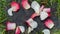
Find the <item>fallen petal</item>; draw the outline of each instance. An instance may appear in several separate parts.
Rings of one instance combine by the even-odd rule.
[[[35,29],[32,29],[34,28],[28,27],[28,28],[28,34]]]
[[[45,34],[50,34],[50,30],[48,29],[44,29],[42,32]]]
[[[31,18],[26,21],[28,26],[30,26],[30,22],[34,20]]]
[[[9,8],[11,9],[8,9],[8,14],[9,16],[13,16],[12,9],[13,11],[13,8]]]
[[[35,13],[39,14],[40,6],[38,3],[39,2],[33,1],[31,4],[31,8],[34,9]]]
[[[36,16],[40,16],[35,13],[33,13],[31,17],[33,20]]]
[[[19,26],[19,30],[20,29],[22,33],[25,32],[25,27],[23,26]]]
[[[14,7],[13,11],[15,11],[15,12],[20,9],[20,7],[19,3],[15,2],[12,2],[11,5],[11,7]]]
[[[45,8],[42,10],[48,13],[52,12],[51,11],[51,9],[49,8]]]
[[[16,24],[15,23],[7,22],[7,30],[14,30],[16,28]]]
[[[40,13],[40,18],[41,20],[45,20],[48,16],[48,13],[43,11],[41,12]]]
[[[49,19],[45,21],[45,26],[49,28],[49,29],[53,28],[54,24],[54,22],[50,19]]]
[[[27,0],[22,0],[22,5],[24,9],[29,9],[30,7],[30,6]]]
[[[20,34],[21,32],[18,26],[16,29],[16,30],[15,34]]]
[[[37,22],[32,19],[30,19],[29,18],[28,23],[30,26],[30,27],[35,28],[37,28],[38,25]]]

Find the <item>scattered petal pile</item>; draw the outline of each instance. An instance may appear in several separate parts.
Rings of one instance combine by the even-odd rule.
[[[43,5],[39,6],[41,5],[36,1],[34,1],[31,3],[31,7],[30,4],[29,5],[28,0],[22,0],[21,4],[24,9],[28,10],[30,7],[35,11],[27,21],[26,19],[26,21],[28,28],[28,34],[36,28],[38,27],[38,23],[35,21],[34,20],[35,17],[39,16],[42,22],[43,20],[44,22],[44,24],[47,28],[52,29],[54,26],[54,22],[49,18],[48,20],[48,17],[51,17],[51,9],[49,8],[45,8],[45,6]],[[25,31],[25,27],[23,26],[18,26],[16,27],[16,23],[7,22],[7,30],[15,30],[15,27],[16,29],[15,34],[18,34],[26,32]],[[8,14],[11,16],[13,16],[13,13],[11,12],[17,12],[20,8],[20,7],[19,3],[15,2],[13,2],[11,3],[11,7],[12,8],[8,9]],[[45,34],[50,34],[50,30],[46,29],[45,28],[42,32]]]

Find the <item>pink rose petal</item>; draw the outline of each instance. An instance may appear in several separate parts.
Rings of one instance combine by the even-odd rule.
[[[52,16],[50,15],[52,14],[48,13],[48,17]]]
[[[51,19],[50,19],[49,19],[45,21],[45,26],[51,29],[52,27],[53,29],[54,23]]]
[[[40,8],[40,12],[44,9],[44,5],[43,4]]]
[[[30,22],[32,19],[31,18],[26,21],[28,26],[30,26]]]
[[[29,27],[36,28],[38,26],[37,22],[32,19],[28,19],[30,20],[27,20],[27,22],[29,26]]]
[[[29,9],[30,7],[29,2],[28,4],[28,0],[22,0],[22,5],[24,9]]]
[[[7,22],[7,30],[14,30],[16,28],[16,24],[15,23]]]
[[[39,16],[35,13],[33,13],[31,17],[33,19],[37,16]]]
[[[16,12],[19,8],[20,10],[20,6],[19,3],[15,2],[12,2],[11,4],[12,5],[10,6],[15,8],[12,10]]]
[[[49,8],[44,8],[43,10],[49,13],[50,11],[51,13],[51,9]]]
[[[15,34],[20,34],[21,30],[20,32],[19,26],[18,28],[17,26]]]

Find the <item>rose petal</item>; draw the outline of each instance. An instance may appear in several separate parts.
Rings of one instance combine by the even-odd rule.
[[[35,13],[33,13],[31,17],[33,19],[37,16],[39,16]]]
[[[33,1],[31,4],[31,8],[33,8],[35,12],[35,13],[39,14],[40,6],[38,3],[39,2]]]
[[[33,28],[37,28],[38,25],[37,22],[32,19],[29,19],[28,22],[31,28],[32,27]]]
[[[19,26],[19,30],[20,29],[22,33],[25,32],[25,27],[23,26]]]
[[[44,5],[43,4],[40,8],[40,12],[44,9]]]
[[[18,28],[17,26],[15,34],[20,34],[21,30],[20,32],[19,26]]]
[[[16,2],[12,2],[11,4],[12,5],[10,6],[15,8],[12,10],[16,12],[19,8],[20,10],[20,5]]]
[[[41,12],[40,13],[40,18],[41,20],[45,20],[48,16],[48,13],[43,11]]]
[[[9,8],[11,9],[8,9],[8,14],[9,16],[13,16],[12,9],[13,11],[13,8]]]
[[[45,34],[50,34],[50,30],[48,29],[44,29],[42,32]]]
[[[7,25],[7,30],[14,30],[16,28],[16,24],[14,23],[8,22]]]
[[[51,9],[49,8],[44,8],[43,11],[50,13],[51,11]]]
[[[55,23],[51,20],[49,19],[45,21],[45,26],[51,29],[52,27],[53,29],[54,24]]]
[[[22,3],[23,8],[25,9],[29,9],[30,7],[30,6],[27,0],[23,0]]]

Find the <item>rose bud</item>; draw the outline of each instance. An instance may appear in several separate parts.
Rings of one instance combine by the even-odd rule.
[[[35,13],[34,12],[31,16],[32,20],[33,19],[37,16],[39,16],[39,14]],[[40,8],[40,13],[43,9],[44,7],[43,4]]]
[[[32,20],[33,19],[37,16],[40,16],[38,14],[34,13],[31,15]]]
[[[44,9],[44,5],[43,4],[40,8],[40,12]]]
[[[42,10],[48,13],[48,17],[52,16],[51,15],[51,9],[49,8],[45,8]]]

